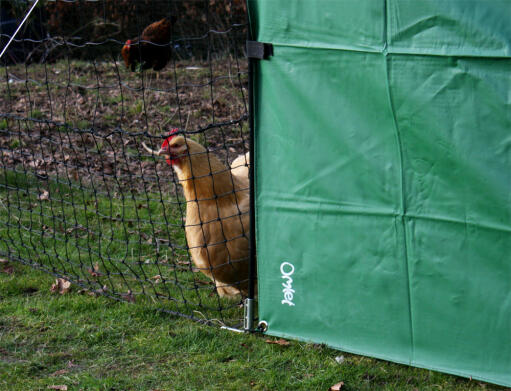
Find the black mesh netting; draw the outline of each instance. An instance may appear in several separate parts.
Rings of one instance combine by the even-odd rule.
[[[246,37],[246,9],[244,0],[168,1],[101,0],[97,1],[41,1],[1,59],[0,106],[0,255],[42,269],[79,286],[83,293],[107,295],[117,299],[137,302],[196,319],[239,327],[242,318],[241,299],[246,296],[248,287],[248,247],[249,213],[247,89],[248,83],[247,61],[243,49]],[[1,49],[5,46],[31,5],[25,1],[1,2]],[[169,38],[161,43],[142,34],[147,25],[164,19],[171,26]],[[120,51],[129,38],[135,53],[127,68]],[[159,157],[147,150],[159,151],[162,143],[167,144]],[[165,67],[157,71],[151,69],[156,60],[161,65]]]

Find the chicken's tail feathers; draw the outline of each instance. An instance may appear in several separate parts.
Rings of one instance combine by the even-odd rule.
[[[247,166],[247,168],[250,164],[250,152],[248,152],[243,155],[239,155],[231,164],[231,169],[234,169],[241,166]]]
[[[248,151],[246,154],[238,156],[231,164],[231,172],[233,176],[237,177],[242,180],[248,180],[250,161],[250,154]]]

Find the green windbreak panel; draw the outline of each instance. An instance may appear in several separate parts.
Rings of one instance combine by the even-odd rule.
[[[307,49],[277,47],[271,61],[261,63],[259,79],[264,82],[258,95],[257,132],[257,223],[260,317],[269,323],[269,333],[319,341],[346,349],[399,361],[410,355],[411,339],[409,314],[405,311],[409,306],[406,263],[404,259],[404,229],[397,216],[400,206],[400,172],[392,117],[388,109],[388,96],[385,84],[385,63],[379,54],[324,50],[315,50],[312,57]],[[280,303],[284,298],[280,266],[287,261],[296,268],[292,276],[293,306]]]
[[[414,350],[413,363],[509,385],[511,381],[511,199],[511,136],[510,83],[511,60],[474,58],[424,57],[395,55],[388,60],[393,100],[402,146],[406,212],[406,229]]]
[[[403,0],[388,0],[388,16],[389,50],[398,52],[411,53],[457,55],[462,56],[509,57],[511,53],[511,8],[509,0],[427,0],[423,1]]]
[[[257,64],[255,93],[256,153],[256,214],[259,299],[259,318],[268,323],[268,334],[324,343],[344,350],[511,386],[511,163],[511,114],[510,1],[482,1],[432,0],[421,2],[388,0],[326,1],[261,0],[250,3],[250,14],[257,40],[274,43],[274,56]]]
[[[384,19],[385,9],[383,1],[373,0],[318,0],[314,1],[302,0],[257,0],[251,21],[258,32],[258,40],[271,42],[277,44],[310,47],[350,48],[354,50],[378,51],[383,47]]]

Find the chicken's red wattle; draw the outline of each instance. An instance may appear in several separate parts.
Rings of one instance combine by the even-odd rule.
[[[167,150],[170,142],[175,136],[175,135],[178,131],[178,128],[174,128],[167,134],[170,135],[170,136],[165,139],[161,146],[162,149]],[[169,165],[173,165],[177,163],[178,161],[178,159],[171,159],[167,158],[166,161]]]

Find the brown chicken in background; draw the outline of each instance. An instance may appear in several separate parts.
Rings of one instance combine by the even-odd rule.
[[[169,44],[171,37],[171,29],[173,21],[169,18],[165,18],[153,23],[146,27],[139,38],[127,40],[121,51],[125,64],[131,71],[135,71],[139,62],[143,70],[152,68],[156,71],[163,69],[170,59],[170,54],[171,50]]]
[[[220,296],[234,296],[240,294],[246,295],[248,288],[249,256],[249,179],[248,174],[249,154],[239,156],[233,162],[230,168],[225,166],[220,159],[198,143],[181,135],[172,135],[164,141],[160,150],[156,152],[150,149],[143,143],[144,148],[154,155],[165,155],[169,164],[173,167],[183,188],[186,201],[186,237],[193,262],[198,269],[213,280]]]

